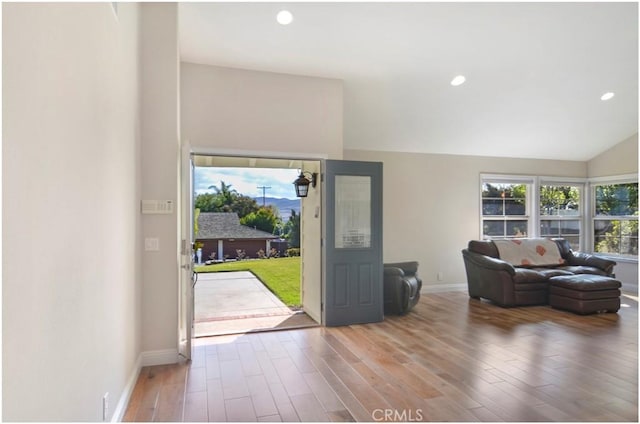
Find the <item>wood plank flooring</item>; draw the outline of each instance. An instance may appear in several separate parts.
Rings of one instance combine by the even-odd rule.
[[[382,323],[329,328],[320,327],[197,339],[192,363],[143,368],[124,417],[125,421],[314,421],[600,421],[638,421],[638,306],[635,299],[623,297],[620,313],[582,316],[544,306],[504,309],[483,301],[469,299],[465,292],[427,293],[409,315],[389,316]]]

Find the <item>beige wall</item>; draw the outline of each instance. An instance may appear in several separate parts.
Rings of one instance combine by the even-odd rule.
[[[150,200],[171,200],[177,206],[179,177],[179,67],[177,33],[177,3],[145,3],[140,6],[142,11],[141,28],[141,63],[142,169],[142,198]],[[165,215],[143,215],[143,238],[159,238],[159,251],[143,251],[143,321],[142,348],[145,354],[143,364],[150,364],[175,361],[177,357],[178,307],[178,210],[174,207],[174,213]]]
[[[194,64],[182,62],[181,73],[181,136],[197,148],[227,149],[257,152],[267,151],[276,153],[305,155],[310,158],[323,157],[338,159],[342,157],[343,143],[343,114],[342,81],[338,80],[280,74]]]
[[[3,110],[3,172],[2,373],[2,417],[4,421],[102,421],[102,395],[110,393],[110,418],[135,369],[141,349],[141,260],[139,203],[140,195],[140,156],[138,100],[138,5],[120,2],[117,20],[109,3],[49,3],[43,4],[3,3]]]
[[[592,159],[588,162],[588,177],[598,177],[628,174],[638,174],[638,133],[626,139]]]
[[[538,160],[406,153],[345,150],[344,159],[383,162],[384,186],[383,190],[384,262],[392,262],[406,260],[416,260],[420,262],[420,273],[427,289],[436,285],[458,284],[466,282],[461,252],[470,239],[479,239],[479,199],[480,173],[495,173],[576,177],[586,177],[586,162]],[[442,281],[437,280],[438,271],[443,273]]]

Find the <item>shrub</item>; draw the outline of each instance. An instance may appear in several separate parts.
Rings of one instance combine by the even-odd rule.
[[[288,248],[286,251],[285,255],[289,257],[300,256],[300,248]]]
[[[240,261],[246,257],[246,253],[245,250],[240,249],[236,249],[236,253],[237,255],[236,259],[239,261]]]

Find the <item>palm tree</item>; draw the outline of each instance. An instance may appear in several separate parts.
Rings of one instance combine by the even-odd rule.
[[[235,196],[237,195],[237,191],[235,189],[231,189],[232,185],[230,184],[226,185],[224,181],[220,181],[220,187],[212,186],[207,187],[210,189],[214,189],[217,195],[221,196],[222,204],[225,205],[231,205],[233,201]]]

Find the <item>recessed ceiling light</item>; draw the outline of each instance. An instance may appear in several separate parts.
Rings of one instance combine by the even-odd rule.
[[[282,25],[286,25],[290,24],[293,20],[293,16],[292,13],[287,10],[283,10],[279,12],[278,13],[276,18],[278,23]]]
[[[466,81],[466,78],[464,76],[460,75],[458,75],[451,81],[451,85],[454,86],[458,86],[462,84]]]
[[[611,92],[607,92],[601,96],[601,100],[604,101],[605,101],[609,100],[615,96],[615,93]]]

